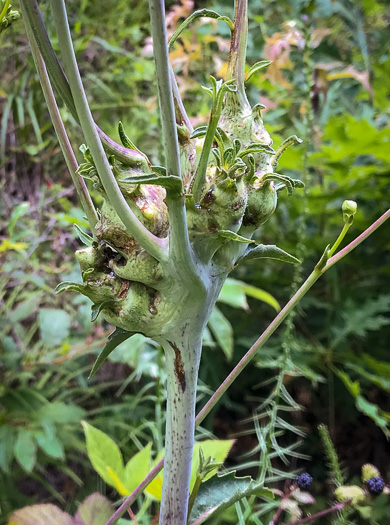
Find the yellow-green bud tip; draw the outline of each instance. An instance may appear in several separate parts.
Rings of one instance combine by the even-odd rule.
[[[366,483],[369,479],[373,478],[380,477],[380,472],[374,465],[370,464],[366,464],[362,466],[361,477],[363,483]]]

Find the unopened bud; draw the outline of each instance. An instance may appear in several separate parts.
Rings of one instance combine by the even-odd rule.
[[[361,474],[361,478],[363,483],[367,482],[369,479],[378,477],[380,476],[380,472],[374,465],[370,464],[366,464],[362,466]]]
[[[357,204],[355,201],[349,200],[345,200],[342,205],[343,217],[344,222],[348,224],[352,224],[355,213],[356,215],[357,209]]]

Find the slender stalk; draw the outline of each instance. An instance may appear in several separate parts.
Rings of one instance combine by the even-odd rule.
[[[64,126],[55,98],[43,59],[35,42],[31,33],[30,27],[26,23],[26,31],[29,41],[34,61],[39,77],[44,96],[54,128],[69,171],[71,175],[77,193],[81,202],[82,207],[85,212],[94,236],[95,232],[94,228],[98,220],[97,213],[84,180],[77,172],[78,164]],[[20,6],[23,14],[23,5]]]
[[[165,23],[165,5],[164,0],[149,0],[149,6],[156,72],[163,138],[167,172],[168,174],[181,176],[180,158],[173,96],[172,91],[172,76],[168,53],[167,37]],[[177,198],[173,198],[168,194],[166,201],[168,207],[170,227],[170,260],[177,263],[177,270],[196,279],[196,274],[192,248],[190,244],[186,216],[184,190],[182,195]]]
[[[8,8],[11,2],[11,0],[6,0],[2,10],[0,13],[0,23],[4,17],[7,13]]]
[[[52,84],[56,92],[61,98],[77,122],[79,123],[79,117],[75,105],[71,89],[69,83],[51,43],[45,26],[42,17],[37,0],[19,0],[23,13],[24,24],[29,26],[43,58]],[[125,164],[132,166],[143,166],[145,162],[144,156],[135,150],[126,148],[118,144],[110,138],[95,124],[97,131],[107,150]]]
[[[82,83],[75,56],[70,34],[64,0],[52,0],[51,4],[59,42],[64,60],[65,68],[82,129],[101,181],[108,198],[123,223],[137,242],[147,251],[158,260],[165,260],[167,256],[166,243],[164,239],[159,239],[148,230],[138,219],[127,203],[112,172],[95,126]]]
[[[217,390],[198,414],[195,420],[196,427],[200,424],[211,411],[229,387],[259,350],[279,326],[289,312],[308,291],[317,280],[322,275],[334,265],[342,259],[354,249],[390,218],[390,208],[376,221],[346,247],[328,260],[324,267],[320,270],[318,269],[313,272],[296,293],[249,350]],[[164,464],[162,459],[145,478],[133,493],[129,496],[126,499],[106,524],[107,525],[114,525],[130,506],[141,491],[157,476]]]
[[[242,112],[245,113],[252,111],[245,91],[245,69],[248,27],[248,0],[236,0],[235,5],[234,25],[229,56],[227,76],[227,80],[235,79],[237,89],[237,93],[228,93],[227,97],[238,99]]]
[[[167,173],[180,176],[180,159],[174,107],[171,84],[169,59],[168,55],[167,38],[165,23],[165,4],[164,0],[149,0],[149,6],[153,44],[160,108],[162,127],[164,151],[165,150]]]

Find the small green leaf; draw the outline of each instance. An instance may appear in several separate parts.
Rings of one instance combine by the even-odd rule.
[[[230,361],[232,357],[234,348],[233,332],[233,328],[228,320],[216,306],[214,307],[209,320],[209,326],[213,334],[219,345],[223,351],[228,361]]]
[[[125,468],[124,475],[124,484],[129,493],[132,493],[136,487],[137,487],[150,471],[151,457],[151,451],[152,443],[148,443],[145,447],[131,458],[128,462]]]
[[[9,473],[9,468],[14,456],[13,450],[15,437],[14,430],[10,426],[6,424],[2,424],[0,427],[0,444],[1,442],[0,451],[0,467],[5,473]]]
[[[91,322],[93,322],[96,320],[103,308],[107,307],[110,302],[112,301],[104,301],[104,302],[97,305],[95,304],[92,305],[91,310]]]
[[[32,431],[23,428],[19,430],[19,432],[15,444],[14,449],[14,453],[15,457],[19,463],[26,471],[31,472],[35,466],[36,458],[37,447],[37,443],[34,436]]]
[[[58,459],[65,459],[65,455],[62,443],[55,435],[48,435],[42,431],[36,432],[36,438],[39,445],[42,450],[49,456]]]
[[[130,332],[123,330],[119,328],[115,328],[117,329],[108,337],[108,341],[96,360],[89,376],[89,379],[92,378],[97,371],[102,365],[114,349],[127,339],[132,336],[135,332]]]
[[[61,293],[65,291],[70,291],[68,290],[76,291],[82,293],[83,293],[85,287],[83,283],[79,283],[68,281],[64,281],[66,282],[59,283],[55,289],[55,293],[57,294]]]
[[[182,180],[179,176],[173,175],[169,175],[163,176],[153,173],[149,175],[142,175],[134,177],[127,177],[122,179],[118,182],[132,183],[130,184],[146,184],[157,185],[161,186],[165,188],[169,191],[176,193],[181,194],[183,190]]]
[[[269,245],[257,244],[253,244],[249,246],[242,256],[238,259],[237,263],[247,261],[253,259],[269,258],[292,264],[299,264],[302,262],[300,260],[274,245]]]
[[[81,229],[78,224],[74,224],[74,227],[80,239],[86,246],[91,247],[93,243],[93,238]]]
[[[255,242],[251,239],[249,239],[229,230],[219,230],[217,234],[219,237],[234,241],[243,243],[247,243],[249,244]]]
[[[228,474],[215,476],[207,481],[201,484],[192,509],[189,522],[192,525],[200,525],[205,522],[211,517],[224,510],[243,498],[251,495],[255,495],[274,499],[274,496],[272,492],[250,478],[251,477],[236,478],[234,472]]]
[[[248,72],[245,76],[245,82],[247,82],[252,76],[252,75],[261,70],[264,69],[270,65],[273,62],[268,60],[264,60],[256,63],[252,66],[251,67]]]
[[[116,443],[107,435],[86,422],[82,421],[83,428],[86,438],[87,450],[88,456],[94,468],[104,481],[111,486],[115,486],[108,472],[108,466],[122,479],[124,470],[122,455]]]

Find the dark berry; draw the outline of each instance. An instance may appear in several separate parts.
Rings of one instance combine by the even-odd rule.
[[[313,479],[308,473],[304,472],[295,478],[295,482],[299,488],[300,489],[306,491],[310,490],[312,483]]]
[[[381,494],[385,486],[385,483],[382,477],[378,476],[379,477],[374,477],[368,480],[367,481],[366,483],[368,491],[373,495],[377,495]]]

